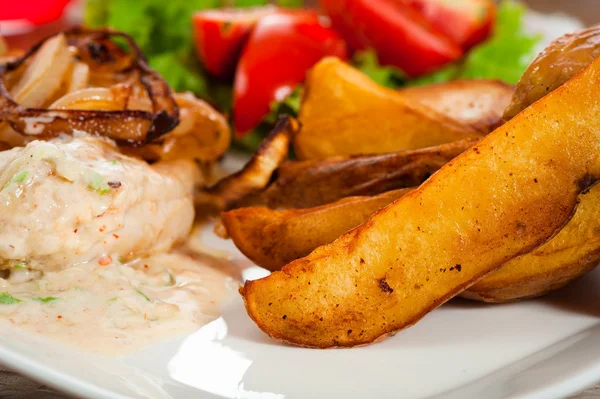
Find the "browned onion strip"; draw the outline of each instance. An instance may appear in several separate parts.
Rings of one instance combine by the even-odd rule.
[[[144,159],[153,161],[179,159],[195,159],[205,162],[213,162],[219,159],[223,155],[230,145],[231,137],[229,125],[225,117],[204,101],[197,98],[192,93],[177,93],[173,96],[179,105],[181,122],[177,127],[159,139],[157,143],[148,144],[138,148],[125,149],[125,153],[138,156]]]
[[[151,109],[151,103],[144,98],[134,97],[132,94],[133,88],[125,84],[118,84],[108,88],[100,87],[86,88],[68,93],[57,100],[48,107],[50,109],[62,110],[66,109],[87,110],[119,110],[126,109],[143,110],[147,111]]]
[[[140,81],[152,104],[152,112],[132,109],[103,111],[95,110],[55,110],[23,107],[13,100],[3,80],[8,73],[16,70],[33,56],[46,41],[42,41],[30,49],[23,57],[0,66],[0,121],[8,122],[14,130],[22,134],[44,139],[55,137],[61,134],[69,134],[76,130],[82,130],[95,135],[108,137],[125,146],[140,146],[154,141],[177,126],[179,119],[179,109],[168,85],[158,74],[149,67],[141,51],[130,36],[122,32],[116,32],[105,29],[99,30],[88,30],[81,27],[63,33],[71,45],[77,47],[84,58],[92,59],[96,66],[102,65],[116,72],[138,72]],[[124,58],[124,52],[110,40],[116,38],[121,38],[126,42],[130,50]]]
[[[8,45],[3,37],[0,34],[0,63],[5,63],[11,61],[15,59],[24,53],[21,50],[17,49],[9,49]]]
[[[22,74],[19,79],[9,91],[14,101],[25,107],[41,107],[46,105],[47,99],[52,97],[59,92],[67,74],[71,66],[71,61],[73,54],[69,50],[67,41],[64,35],[59,34],[49,39],[41,46],[29,65],[24,68]]]
[[[244,198],[262,191],[269,183],[273,173],[288,156],[290,142],[299,129],[299,122],[288,116],[284,115],[279,117],[275,126],[268,136],[262,143],[242,170],[224,178],[212,186],[199,191],[195,199],[196,204],[211,205],[219,210],[227,210]]]

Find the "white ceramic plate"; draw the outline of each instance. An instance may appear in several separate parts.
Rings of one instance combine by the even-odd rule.
[[[7,327],[0,327],[0,361],[4,366],[69,394],[87,398],[278,398],[346,398],[418,398],[479,399],[520,398],[534,399],[566,397],[600,381],[600,269],[545,299],[500,306],[478,304],[455,299],[429,315],[416,325],[378,344],[357,349],[311,350],[282,345],[267,338],[246,315],[241,298],[237,295],[223,312],[222,317],[188,336],[148,346],[135,354],[118,358],[93,355]],[[206,246],[230,251],[245,280],[269,274],[245,259],[230,242],[219,239],[213,235],[211,226],[206,226],[204,234]],[[532,13],[529,25],[552,26],[552,38],[577,28],[577,22],[564,23],[562,16],[558,18],[562,27]]]
[[[96,356],[9,328],[0,331],[0,360],[7,367],[55,388],[81,397],[96,398],[349,398],[522,398],[535,399],[564,397],[584,389],[600,380],[600,269],[545,299],[506,305],[485,305],[455,299],[429,315],[416,325],[378,344],[357,349],[313,350],[282,345],[267,338],[246,315],[241,299],[237,295],[224,311],[222,317],[189,336],[152,345],[132,355],[118,358]],[[242,270],[245,278],[256,278],[268,273],[249,263],[229,242],[216,238],[207,225],[204,237],[208,246],[232,251],[236,265]]]

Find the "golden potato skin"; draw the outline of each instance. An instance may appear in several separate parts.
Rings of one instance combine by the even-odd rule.
[[[349,65],[335,58],[325,58],[317,64],[307,76],[304,95],[299,115],[302,128],[293,141],[295,153],[299,159],[320,159],[336,156],[383,153],[429,147],[455,141],[482,133],[426,106],[417,101],[404,98],[399,92],[377,85],[368,77]]]
[[[539,54],[529,66],[517,84],[514,95],[509,106],[505,109],[504,119],[509,120],[530,105],[566,82],[600,56],[600,25],[562,36],[553,42]]]
[[[388,191],[402,188],[418,186],[449,161],[479,141],[479,139],[466,139],[455,142],[427,148],[390,153],[347,157],[337,157],[321,160],[293,161],[284,163],[279,169],[277,178],[262,195],[265,202],[270,208],[309,208],[331,203],[350,196],[376,195]]]
[[[502,124],[503,114],[510,102],[514,91],[514,86],[498,80],[475,79],[477,80],[460,80],[402,89],[400,93],[406,98],[416,101],[442,114],[450,116],[459,122],[486,134]]]
[[[281,115],[270,133],[262,142],[250,159],[241,170],[218,181],[214,185],[197,190],[195,194],[194,202],[197,207],[207,207],[218,210],[230,209],[245,200],[263,191],[269,183],[273,174],[288,156],[291,139],[299,129],[298,121],[286,115]]]
[[[472,300],[489,303],[505,303],[534,298],[544,295],[561,288],[579,277],[595,268],[598,264],[598,260],[587,264],[582,264],[577,261],[568,264],[550,263],[551,267],[547,269],[544,265],[539,270],[532,271],[531,276],[523,276],[523,278],[510,283],[510,285],[498,284],[491,285],[487,287],[483,286],[480,291],[468,290],[460,294],[461,297]],[[540,258],[552,263],[552,257]],[[554,267],[559,265],[562,266],[560,268]],[[499,272],[495,272],[490,275],[492,275]]]
[[[276,211],[263,207],[251,207],[235,209],[221,214],[222,221],[227,233],[241,252],[258,265],[272,271],[280,270],[284,266],[292,261],[307,255],[319,246],[330,243],[346,232],[364,222],[369,216],[413,189],[400,189],[371,197],[349,197],[330,204],[313,208]]]
[[[447,164],[421,186],[378,212],[366,222],[328,245],[320,247],[304,258],[295,261],[265,278],[248,282],[240,289],[249,315],[261,329],[273,338],[301,346],[324,348],[368,344],[413,324],[425,315],[509,260],[542,244],[567,223],[574,213],[579,192],[586,190],[600,175],[600,102],[591,100],[600,97],[600,59],[580,74],[490,134],[479,143]]]
[[[490,274],[463,293],[463,297],[489,302],[506,302],[543,295],[548,292],[561,287],[593,268],[600,260],[600,185],[597,184],[587,192],[580,195],[580,201],[575,214],[565,227],[550,240],[533,251],[511,260],[495,272]]]

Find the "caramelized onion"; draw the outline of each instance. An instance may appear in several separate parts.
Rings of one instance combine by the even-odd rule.
[[[127,152],[149,160],[196,159],[206,162],[212,162],[218,160],[225,152],[230,144],[231,138],[230,129],[225,117],[204,101],[197,98],[190,93],[176,93],[174,96],[180,110],[180,124],[173,130],[161,138],[160,142],[129,150]]]
[[[8,47],[5,40],[4,40],[2,36],[0,36],[0,57],[1,57],[5,56],[8,52]]]
[[[148,68],[140,51],[127,36],[117,32],[76,29],[53,37],[37,45],[21,58],[0,68],[0,140],[7,148],[21,146],[34,139],[46,139],[77,130],[108,137],[117,141],[124,153],[152,161],[188,158],[208,164],[218,160],[228,148],[231,138],[229,126],[225,118],[208,104],[189,93],[172,94],[164,81],[154,72]],[[19,93],[35,95],[34,108],[26,108]],[[111,40],[117,37],[124,39],[130,51],[125,50]],[[55,67],[59,60],[60,68]]]
[[[145,58],[131,37],[121,32],[115,32],[108,30],[91,30],[77,28],[43,41],[28,51],[23,57],[0,66],[0,120],[9,123],[11,128],[21,134],[41,139],[46,139],[80,130],[96,135],[109,137],[121,145],[130,146],[139,146],[153,142],[177,126],[179,119],[179,109],[170,89],[165,81],[147,65]],[[72,109],[77,104],[90,106],[94,99],[73,96],[54,105],[55,110],[41,108],[37,97],[40,76],[45,77],[51,70],[55,78],[39,97],[47,100],[52,93],[48,94],[64,81],[63,76],[68,70],[70,57],[62,58],[67,43],[77,49],[77,56],[93,70],[102,73],[109,73],[120,77],[135,76],[139,78],[139,85],[146,92],[140,98],[147,98],[150,102],[149,110],[132,108],[130,101],[135,90],[134,86],[130,86],[125,108],[104,110],[100,108]],[[27,65],[22,77],[10,93],[4,81],[7,75],[20,69]],[[125,41],[130,50],[126,53],[110,39],[119,38]],[[110,108],[106,102],[106,108]]]
[[[60,34],[45,41],[33,58],[31,64],[27,66],[21,78],[18,82],[12,89],[10,93],[14,101],[25,107],[39,107],[43,106],[48,98],[58,91],[62,84],[69,69],[71,54],[68,48],[67,41],[64,35]]]
[[[64,109],[87,110],[97,110],[110,111],[128,109],[151,110],[151,104],[143,99],[137,98],[132,98],[132,88],[127,85],[117,85],[110,88],[86,88],[69,93],[59,99],[49,106],[49,109]]]
[[[90,69],[88,65],[82,62],[75,62],[72,68],[69,83],[67,88],[67,92],[71,92],[83,89],[87,87],[89,81]]]
[[[0,36],[0,64],[8,62],[13,60],[17,58],[22,55],[22,51],[18,49],[9,49],[8,45],[2,36]]]

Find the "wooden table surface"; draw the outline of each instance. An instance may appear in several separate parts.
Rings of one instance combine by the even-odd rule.
[[[580,394],[573,397],[573,399],[595,399],[600,398],[600,385],[599,385],[595,387],[587,390]]]
[[[16,374],[9,371],[0,369],[0,399],[6,398],[17,399],[69,399],[69,397],[59,393],[43,385]],[[569,1],[561,0],[525,0],[531,7],[539,11],[550,12],[558,10],[562,10],[578,17],[587,25],[595,24],[600,22],[600,0],[573,0]],[[598,385],[570,398],[572,399],[600,399],[600,383]],[[41,37],[47,36],[47,32],[40,32]],[[51,27],[52,31],[57,27]]]

